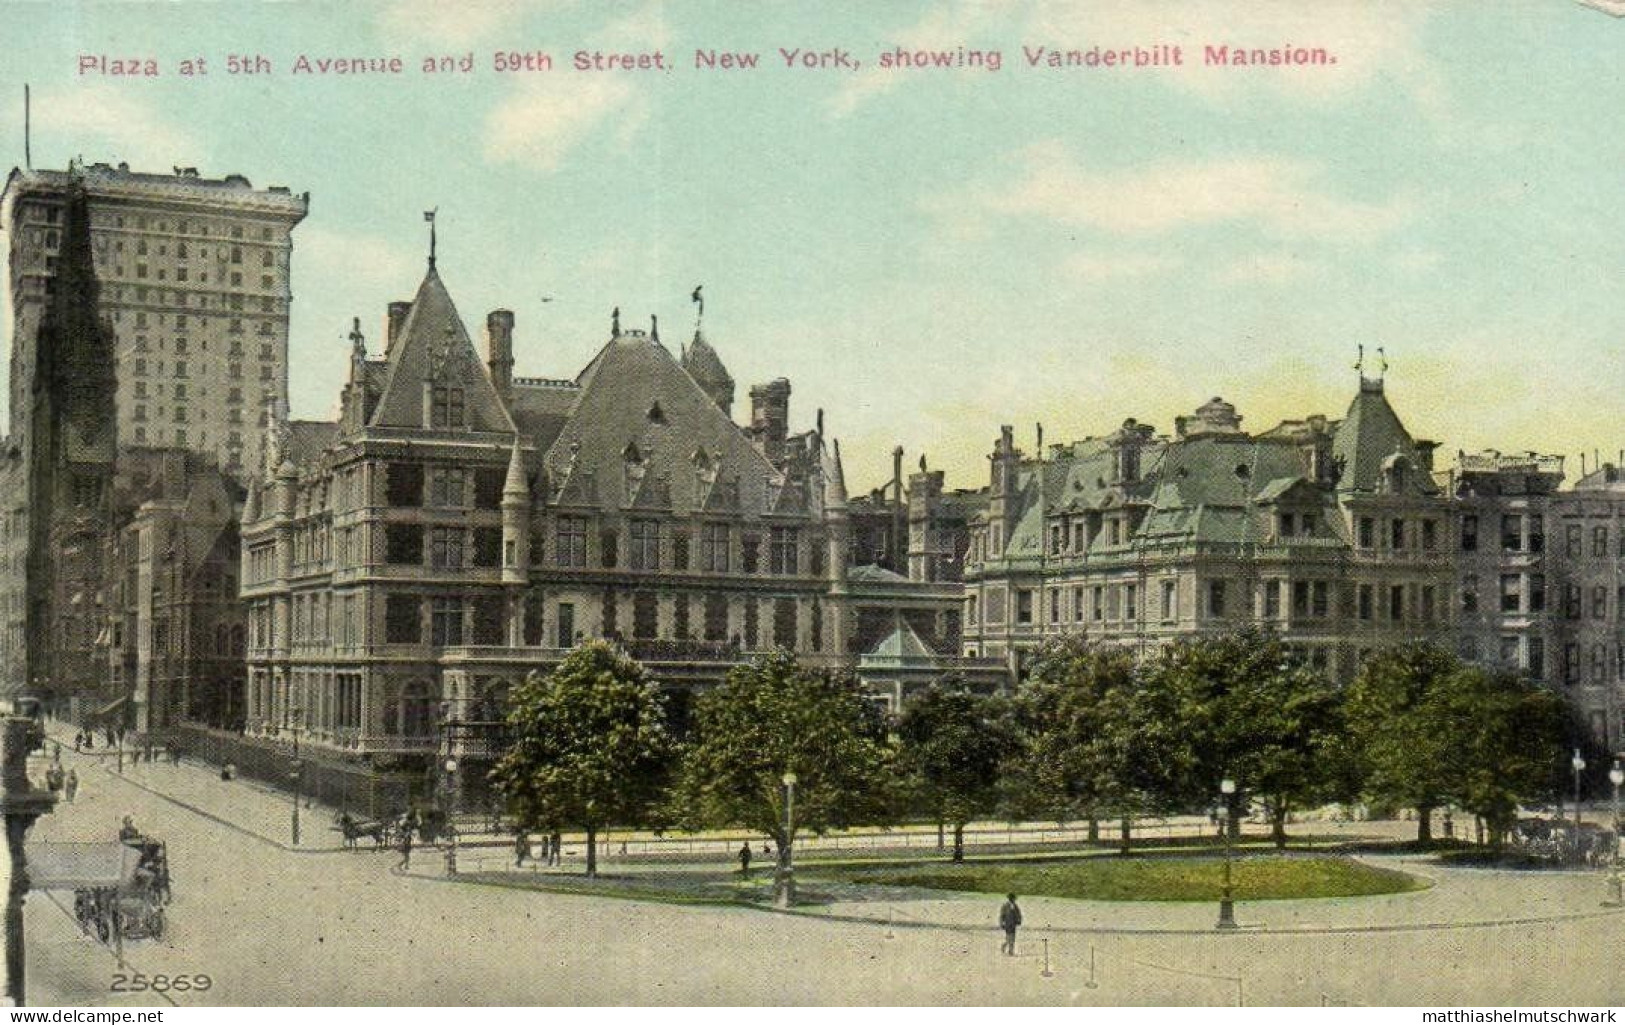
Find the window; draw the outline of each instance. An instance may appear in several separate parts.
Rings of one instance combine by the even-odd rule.
[[[1130,621],[1136,620],[1138,613],[1138,590],[1136,584],[1126,584],[1124,590],[1124,618]]]
[[[1422,522],[1422,547],[1426,550],[1436,550],[1438,543],[1438,536],[1437,521],[1425,518]]]
[[[1400,550],[1406,548],[1406,539],[1405,520],[1396,518],[1390,522],[1390,547],[1394,550]]]
[[[1582,617],[1582,589],[1580,585],[1571,583],[1565,586],[1565,605],[1564,612],[1567,619],[1576,620]]]
[[[1532,575],[1530,579],[1528,604],[1530,612],[1537,613],[1544,612],[1546,607],[1546,587],[1544,575]]]
[[[1374,586],[1369,584],[1363,584],[1358,586],[1357,597],[1357,613],[1360,620],[1371,621],[1374,617]]]
[[[775,574],[784,575],[793,575],[797,573],[799,532],[795,527],[772,527],[770,533],[770,571]]]
[[[415,524],[387,524],[385,528],[386,550],[386,560],[389,564],[400,565],[421,565],[423,558],[423,526]]]
[[[759,629],[759,604],[753,596],[744,600],[744,644],[749,649],[758,649]]]
[[[1016,593],[1016,623],[1021,624],[1031,624],[1033,620],[1033,591],[1029,589],[1019,589]]]
[[[1425,585],[1421,586],[1420,618],[1425,622],[1432,622],[1435,616],[1436,604],[1436,588],[1432,585]]]
[[[704,611],[704,638],[710,641],[722,641],[728,639],[728,603],[726,597],[718,594],[706,595]]]
[[[576,635],[574,621],[574,615],[575,611],[573,603],[560,602],[557,611],[557,628],[555,640],[556,646],[562,648],[573,647]]]
[[[1502,518],[1502,538],[1501,545],[1503,551],[1516,552],[1523,550],[1522,533],[1522,524],[1523,518],[1521,514],[1504,514]]]
[[[702,526],[702,559],[701,570],[713,572],[727,572],[729,568],[729,554],[730,532],[728,524],[708,523]]]
[[[1478,547],[1478,515],[1464,515],[1461,521],[1461,550],[1466,551],[1476,551]]]
[[[1293,536],[1295,531],[1295,515],[1290,512],[1282,512],[1279,517],[1278,535],[1283,538],[1289,538]]]
[[[618,564],[618,533],[613,529],[603,529],[600,534],[600,564],[602,568],[615,568]]]
[[[1593,530],[1593,538],[1592,553],[1593,557],[1600,558],[1606,557],[1608,553],[1608,531],[1606,526],[1595,526]]]
[[[658,603],[656,594],[648,591],[634,592],[633,623],[632,631],[635,638],[650,639],[658,636]]]
[[[421,639],[420,602],[416,595],[404,594],[387,594],[385,602],[385,639],[387,643],[418,643]]]
[[[1529,551],[1536,554],[1544,552],[1544,518],[1538,514],[1533,514],[1529,520]]]
[[[474,599],[472,606],[473,631],[472,636],[472,644],[497,646],[505,644],[505,615],[504,600],[500,595],[484,594]]]
[[[464,606],[462,599],[457,597],[437,597],[431,600],[431,644],[438,646],[455,646],[463,644],[463,635]]]
[[[1564,654],[1563,676],[1565,684],[1572,685],[1578,683],[1580,678],[1580,647],[1578,643],[1570,642],[1565,645]]]
[[[778,598],[774,600],[773,617],[773,646],[793,651],[797,649],[797,611],[795,599],[790,598]]]
[[[1578,524],[1569,524],[1566,529],[1566,555],[1570,558],[1579,558],[1582,553],[1582,547],[1583,527]]]
[[[430,504],[438,507],[458,508],[464,504],[464,487],[467,471],[462,467],[437,467],[430,473]]]
[[[1500,589],[1501,593],[1500,608],[1502,612],[1516,613],[1522,611],[1522,597],[1521,578],[1513,573],[1501,576]]]
[[[1404,585],[1392,585],[1388,592],[1389,619],[1396,622],[1404,620]]]
[[[672,569],[686,572],[689,568],[689,556],[690,540],[688,532],[678,531],[673,533],[672,542]]]
[[[1311,614],[1314,618],[1321,619],[1327,618],[1329,614],[1329,583],[1325,581],[1314,581],[1312,585]]]
[[[1358,522],[1358,543],[1360,548],[1369,549],[1375,547],[1375,520],[1371,517],[1361,517]]]
[[[1292,606],[1293,617],[1307,618],[1309,614],[1310,596],[1310,590],[1309,581],[1293,581],[1292,589],[1293,593]]]
[[[658,521],[646,520],[633,520],[629,528],[629,567],[634,570],[655,571],[660,570],[660,530]]]
[[[1533,635],[1527,638],[1527,670],[1530,677],[1537,680],[1543,680],[1545,676],[1544,653],[1544,638],[1537,635]]]
[[[486,568],[496,567],[500,564],[503,550],[503,534],[501,528],[492,526],[480,526],[472,530],[472,563],[475,567]],[[516,565],[516,553],[512,551],[513,543],[509,541],[508,565]]]
[[[1059,624],[1061,617],[1060,600],[1061,592],[1055,589],[1051,589],[1047,592],[1048,612],[1048,621],[1053,624]]]
[[[560,518],[557,528],[556,562],[560,567],[583,568],[587,563],[587,526],[585,518],[565,516]]]
[[[459,428],[465,426],[464,389],[459,386],[444,386],[436,385],[431,388],[431,428]]]
[[[1167,621],[1173,621],[1177,614],[1177,582],[1173,580],[1162,581],[1162,620]],[[1079,604],[1078,618],[1082,619],[1082,596],[1080,587],[1078,596]]]
[[[463,532],[460,528],[444,527],[433,527],[430,536],[430,546],[431,566],[440,569],[457,569],[463,566]]]
[[[1092,618],[1096,621],[1103,621],[1105,612],[1105,591],[1103,586],[1094,586],[1092,590]]]
[[[752,574],[758,572],[759,564],[759,555],[760,541],[759,536],[752,534],[745,534],[742,540],[742,572]]]
[[[423,505],[424,477],[424,469],[421,464],[411,463],[390,463],[386,470],[386,502],[393,507],[417,507]]]
[[[1208,588],[1208,609],[1210,617],[1219,618],[1226,615],[1226,582],[1221,580],[1209,581]]]
[[[1605,619],[1607,615],[1607,606],[1608,590],[1606,586],[1598,585],[1592,588],[1591,613],[1592,617],[1598,619]]]
[[[1476,613],[1478,608],[1478,577],[1470,574],[1463,578],[1461,596],[1461,605],[1463,613]]]
[[[965,615],[967,624],[972,625],[976,625],[978,621],[978,596],[973,594],[966,597],[966,611]]]
[[[495,510],[501,508],[501,502],[506,483],[506,469],[494,467],[481,467],[474,470],[475,507],[480,509]]]

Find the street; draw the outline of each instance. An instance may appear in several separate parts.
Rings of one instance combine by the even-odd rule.
[[[290,851],[284,833],[254,836],[257,825],[286,822],[287,798],[241,783],[222,783],[201,765],[142,764],[121,777],[107,763],[65,751],[83,781],[77,800],[38,822],[34,840],[112,839],[123,815],[168,844],[175,892],[165,939],[127,944],[127,970],[151,976],[208,975],[210,990],[167,995],[179,1004],[1139,1004],[1150,1003],[1423,1004],[1615,1004],[1625,999],[1617,961],[1625,917],[1598,911],[1601,877],[1442,870],[1437,887],[1416,895],[1241,907],[1242,922],[1310,930],[1216,935],[1205,930],[1212,909],[1188,904],[1123,906],[1060,901],[1030,902],[1018,958],[999,957],[995,896],[811,909],[815,914],[786,916],[749,908],[687,906],[498,888],[444,880],[439,850],[418,849],[410,875],[397,873],[395,852]],[[154,1003],[161,998],[110,993],[118,967],[111,952],[79,933],[71,919],[72,895],[35,893],[28,899],[29,997],[32,1005]],[[230,787],[242,824],[200,814],[159,795],[197,793],[208,787]],[[325,813],[316,808],[305,825],[308,844],[336,846]],[[1440,914],[1469,921],[1521,917],[1507,925],[1443,928]],[[1043,976],[1042,940],[1049,939],[1052,976]],[[1088,989],[1090,947],[1094,947],[1096,987]],[[1344,931],[1315,930],[1322,917]],[[1141,931],[1110,931],[1113,922]]]

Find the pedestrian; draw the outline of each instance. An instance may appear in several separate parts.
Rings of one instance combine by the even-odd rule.
[[[522,827],[516,831],[515,844],[515,868],[522,867],[525,860],[531,856],[531,848],[527,832]]]
[[[554,831],[550,836],[551,859],[550,864],[557,865],[561,864],[562,846],[562,834],[558,831]]]
[[[410,863],[413,841],[413,836],[411,826],[403,822],[400,841],[401,860],[398,867],[404,871],[410,869]]]
[[[79,783],[76,770],[70,768],[67,772],[64,782],[64,790],[66,799],[70,804],[74,802]]]
[[[76,753],[82,752],[84,743],[84,735],[82,730],[75,732],[74,741],[74,749]]]
[[[47,786],[53,795],[60,793],[63,789],[65,784],[65,775],[59,764],[53,764],[46,772],[46,778]]]
[[[999,914],[999,924],[1004,933],[1004,940],[1001,949],[1006,956],[1014,956],[1017,931],[1022,922],[1022,916],[1017,901],[1017,895],[1012,893],[1007,896],[1007,902],[1001,906]]]
[[[741,876],[745,878],[749,878],[749,874],[752,852],[748,840],[742,844],[738,854]]]
[[[140,830],[134,825],[132,816],[127,815],[122,818],[121,827],[119,831],[118,838],[121,842],[126,842],[140,839],[141,835]]]

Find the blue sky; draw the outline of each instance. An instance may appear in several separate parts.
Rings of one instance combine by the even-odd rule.
[[[880,481],[895,443],[950,470],[951,485],[982,484],[990,440],[1009,422],[1029,447],[1036,420],[1052,442],[1110,431],[1128,415],[1170,430],[1173,417],[1221,394],[1260,430],[1283,417],[1342,412],[1353,389],[1355,345],[1387,348],[1390,395],[1413,431],[1455,448],[1552,451],[1619,451],[1625,296],[1614,280],[1624,263],[1625,20],[1565,1],[1488,4],[685,3],[485,4],[7,4],[11,50],[0,74],[0,135],[10,164],[22,163],[22,82],[33,84],[35,165],[61,167],[74,155],[160,171],[179,164],[312,193],[311,215],[295,234],[291,401],[296,416],[328,416],[344,374],[351,315],[378,341],[385,302],[414,292],[427,248],[421,210],[439,206],[441,271],[471,329],[499,305],[516,311],[519,373],[571,377],[603,342],[613,305],[632,326],[657,313],[670,346],[692,331],[691,288],[705,284],[707,332],[741,385],[788,375],[798,427],[822,405],[858,489]],[[1022,45],[1123,47],[1182,44],[1183,69],[1037,71],[1023,66]],[[1224,70],[1199,66],[1203,43],[1274,47],[1288,43],[1334,52],[1335,67]],[[892,46],[997,48],[1002,70],[880,72],[873,58]],[[402,56],[409,72],[388,80],[291,75],[297,56]],[[566,67],[574,50],[664,51],[671,72],[580,73]],[[154,81],[77,75],[79,54],[153,57],[164,73]],[[856,72],[785,70],[777,47],[844,48],[865,65]],[[760,52],[756,72],[697,72],[692,56],[698,47]],[[552,73],[502,76],[489,69],[495,50],[548,50]],[[415,70],[425,55],[474,54],[475,74],[432,78]],[[227,54],[257,52],[277,65],[270,77],[224,75]],[[208,76],[174,74],[187,57],[207,58]]]

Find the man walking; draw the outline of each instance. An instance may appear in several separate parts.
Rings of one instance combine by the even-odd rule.
[[[1006,956],[1014,956],[1017,931],[1022,922],[1022,916],[1014,893],[1008,895],[1006,903],[1002,905],[999,914],[999,924],[1005,936],[1001,949]]]
[[[398,866],[402,871],[409,870],[413,839],[413,829],[409,819],[405,819],[402,824],[401,831],[401,838],[399,843],[401,854],[401,860]]]
[[[749,875],[752,853],[748,840],[742,844],[738,854],[738,858],[740,865],[741,876],[749,879]]]
[[[516,832],[515,845],[515,868],[521,868],[525,860],[531,856],[531,849],[528,832],[521,826]]]
[[[64,790],[67,802],[71,804],[75,801],[75,796],[79,787],[79,782],[76,770],[70,767],[67,771],[64,783]]]

